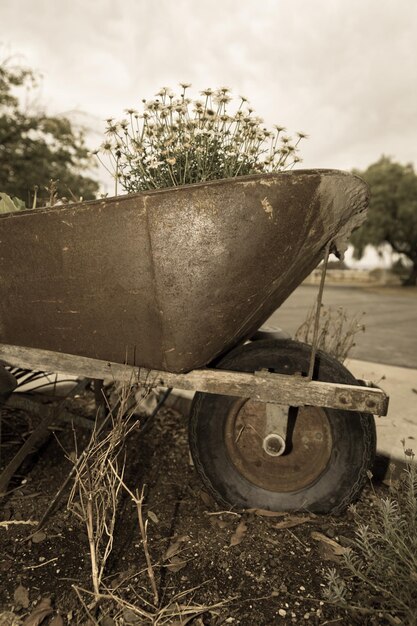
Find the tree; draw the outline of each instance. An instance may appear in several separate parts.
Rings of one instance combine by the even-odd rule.
[[[382,156],[380,160],[370,166],[363,172],[356,171],[369,185],[371,194],[367,222],[352,235],[351,242],[354,247],[354,255],[360,259],[367,244],[374,245],[377,249],[385,244],[389,244],[394,252],[400,254],[411,262],[409,275],[403,283],[407,285],[417,285],[417,176],[411,164],[402,165],[393,161],[388,157]]]
[[[0,191],[24,200],[27,206],[32,206],[34,191],[38,189],[38,205],[47,198],[47,190],[51,180],[56,181],[56,194],[60,197],[91,199],[95,197],[98,190],[98,183],[82,173],[95,164],[85,144],[83,132],[76,130],[67,118],[60,116],[49,116],[43,111],[36,110],[33,106],[26,110],[22,104],[22,92],[31,95],[37,83],[37,76],[32,70],[18,66],[12,66],[8,60],[0,64]]]

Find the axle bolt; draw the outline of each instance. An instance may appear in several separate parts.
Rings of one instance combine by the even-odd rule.
[[[280,456],[284,453],[285,449],[285,441],[281,435],[275,433],[271,433],[264,438],[262,446],[264,451],[269,455],[275,457]]]

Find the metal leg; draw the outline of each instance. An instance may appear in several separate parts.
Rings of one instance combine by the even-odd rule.
[[[319,289],[317,297],[317,302],[314,326],[313,334],[312,347],[308,376],[306,377],[311,380],[312,380],[314,370],[315,360],[317,349],[317,345],[319,326],[321,309],[324,286],[328,262],[332,241],[330,241],[327,245],[325,249],[325,253],[324,258]]]

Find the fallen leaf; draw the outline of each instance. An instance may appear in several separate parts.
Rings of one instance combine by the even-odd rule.
[[[236,530],[232,536],[230,542],[230,546],[235,546],[241,543],[247,530],[247,526],[244,520],[240,521],[236,529]]]
[[[181,548],[181,543],[177,541],[170,545],[164,555],[163,560],[169,560],[179,552]]]
[[[53,610],[51,606],[51,598],[42,598],[29,616],[23,621],[23,626],[39,626],[43,621],[47,617],[53,613]]]
[[[163,560],[169,560],[181,550],[181,545],[185,542],[189,540],[189,536],[187,535],[183,535],[179,537],[168,547],[163,557]]]
[[[278,529],[282,529],[294,527],[312,521],[312,517],[310,515],[306,516],[294,516],[290,515],[285,519],[281,521],[276,523],[273,527]]]
[[[173,556],[170,560],[170,562],[164,567],[169,570],[174,572],[178,572],[186,566],[187,561],[186,561],[182,559],[178,556]]]
[[[221,529],[223,529],[229,526],[231,524],[219,518],[215,517],[211,517],[210,516],[209,521],[211,525],[219,527]]]
[[[23,608],[28,608],[30,603],[29,597],[29,593],[27,588],[20,584],[15,590],[13,595],[15,604]]]
[[[324,543],[320,543],[318,546],[318,551],[322,559],[325,560],[333,562],[339,564],[341,559],[341,556],[336,556],[332,550],[330,546]]]
[[[49,626],[64,626],[64,622],[63,619],[60,614],[56,614],[51,621],[50,620]]]
[[[209,508],[213,508],[214,505],[215,507],[215,503],[212,497],[205,491],[201,489],[199,492],[199,495],[204,504]]]
[[[159,520],[157,516],[153,511],[149,510],[147,514],[149,519],[154,523],[157,524],[159,523]]]
[[[333,555],[336,556],[341,556],[350,552],[350,548],[344,547],[334,540],[319,532],[313,531],[310,536],[315,540],[320,542],[324,544],[330,548]]]
[[[257,515],[257,516],[270,517],[281,517],[286,515],[288,513],[284,512],[280,512],[253,508],[255,509],[249,509],[248,508],[247,513],[251,513]]]
[[[34,533],[31,538],[32,542],[36,544],[40,543],[45,540],[47,536],[45,532],[41,531],[38,531]]]

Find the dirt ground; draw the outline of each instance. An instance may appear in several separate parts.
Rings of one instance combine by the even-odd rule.
[[[127,440],[125,482],[132,489],[146,485],[146,495],[142,510],[147,524],[148,549],[155,579],[158,597],[157,608],[147,568],[136,508],[128,494],[122,495],[114,535],[114,544],[106,569],[104,583],[110,596],[123,597],[124,606],[113,599],[103,600],[98,610],[88,616],[85,608],[91,601],[91,595],[79,591],[80,598],[72,586],[92,590],[88,539],[85,527],[65,506],[69,490],[38,533],[34,522],[39,521],[70,470],[75,439],[79,451],[88,442],[91,431],[78,423],[75,433],[70,423],[60,423],[43,444],[24,464],[0,502],[1,521],[0,532],[0,625],[75,624],[171,624],[260,626],[270,624],[310,624],[321,625],[384,624],[384,620],[346,612],[327,602],[324,595],[327,568],[342,568],[342,552],[353,543],[354,527],[351,512],[339,517],[300,514],[273,516],[220,510],[203,489],[188,456],[187,417],[171,409],[162,409],[144,433],[134,430]],[[6,407],[2,409],[1,470],[18,449],[36,421],[30,413]],[[366,488],[357,507],[365,513],[374,504],[375,492],[382,493],[388,488],[380,482]],[[71,411],[86,416],[92,405],[92,393],[88,392],[81,400],[72,400]]]

